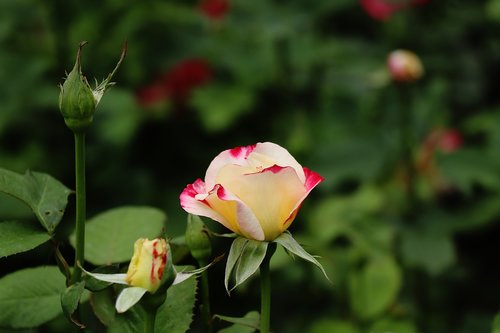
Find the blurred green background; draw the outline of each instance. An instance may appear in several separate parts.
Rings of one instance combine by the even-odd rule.
[[[275,332],[344,333],[475,333],[492,332],[492,323],[500,305],[500,98],[497,81],[500,71],[500,0],[436,0],[406,7],[383,20],[372,17],[357,0],[280,1],[102,0],[0,0],[0,167],[19,172],[29,169],[48,173],[73,188],[73,138],[58,112],[58,85],[73,65],[78,42],[90,41],[83,51],[83,71],[90,81],[103,79],[115,65],[123,43],[128,40],[129,54],[115,77],[116,84],[103,98],[88,136],[87,169],[88,217],[119,205],[151,205],[166,211],[169,218],[167,231],[172,237],[184,234],[186,214],[179,206],[178,196],[186,185],[203,176],[208,164],[221,150],[268,140],[286,147],[299,162],[327,178],[306,202],[290,230],[309,252],[319,255],[334,283],[330,285],[312,265],[292,260],[279,251],[273,260],[273,305],[272,326]],[[258,280],[254,278],[228,297],[223,289],[223,264],[210,272],[214,313],[238,316],[259,307]],[[401,47],[417,52],[425,68],[424,78],[412,84],[392,84],[385,65],[388,53]],[[49,245],[1,260],[0,276],[22,267],[54,263]],[[0,198],[1,219],[33,218],[28,210],[2,194]],[[63,243],[72,231],[74,204],[70,203],[58,236]],[[38,332],[69,332],[63,318],[43,326]],[[226,242],[216,240],[218,253],[228,250]]]

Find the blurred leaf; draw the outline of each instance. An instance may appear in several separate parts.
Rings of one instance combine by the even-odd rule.
[[[140,238],[155,238],[161,235],[165,225],[166,219],[166,215],[158,209],[151,207],[143,207],[126,206],[112,209],[97,215],[91,219],[86,224],[85,259],[95,265],[105,265],[113,263],[125,262],[130,260],[133,254],[133,246],[136,240]],[[73,246],[75,246],[75,237],[73,233],[70,239]]]
[[[230,126],[235,122],[243,115],[249,112],[253,102],[253,96],[251,92],[245,89],[232,86],[212,85],[197,89],[194,93],[191,100],[191,105],[195,107],[202,122],[208,131],[217,131],[224,130]]]
[[[116,309],[118,313],[123,313],[127,311],[140,301],[145,294],[148,290],[144,288],[140,287],[129,287],[123,289],[118,296],[116,302]]]
[[[368,262],[359,269],[351,272],[349,278],[349,289],[350,303],[356,315],[363,319],[371,319],[382,313],[386,308],[394,302],[401,286],[401,272],[395,261],[390,257],[380,257],[370,258]]]
[[[457,186],[465,192],[470,192],[474,184],[479,184],[489,188],[500,188],[500,170],[497,162],[488,155],[479,150],[463,149],[450,154],[443,154],[439,155],[437,160],[439,168],[446,181]]]
[[[356,192],[350,195],[338,196],[338,195],[325,198],[318,204],[312,214],[309,225],[311,233],[316,236],[317,241],[323,243],[327,243],[340,235],[346,235],[355,223],[380,210],[384,203],[384,193],[380,190],[373,186],[368,185],[362,187]]]
[[[376,321],[369,332],[373,333],[385,333],[389,332],[406,333],[415,333],[419,332],[415,326],[415,324],[409,321],[400,320],[396,320],[386,318]]]
[[[350,322],[334,319],[321,319],[314,322],[307,331],[307,333],[360,333],[360,330]]]
[[[49,240],[50,236],[38,227],[28,222],[10,221],[0,222],[0,258],[15,254],[21,252],[28,251]]]
[[[434,230],[429,227],[424,229],[410,229],[402,233],[401,248],[401,252],[404,261],[407,265],[415,267],[420,267],[427,271],[430,275],[438,275],[454,264],[456,260],[454,246],[452,241],[450,235]]]
[[[60,298],[65,289],[65,279],[57,267],[53,266],[42,267],[23,269],[7,275],[0,279],[0,327],[25,328],[38,326],[51,320],[62,313]]]
[[[46,228],[49,233],[52,233],[62,217],[67,203],[67,199],[71,191],[58,181],[49,175],[41,173],[28,171],[23,175],[18,174],[4,169],[0,169],[0,191],[17,198],[27,204],[33,211],[42,225]]]
[[[73,314],[77,309],[84,291],[85,291],[85,282],[81,281],[68,287],[61,295],[61,305],[63,312],[67,319],[71,321],[75,324],[81,328],[85,327],[73,317]]]
[[[193,318],[193,311],[197,286],[197,280],[194,278],[190,278],[182,283],[173,285],[167,289],[167,296],[165,301],[158,309],[156,315],[155,327],[154,332],[159,333],[167,332],[172,333],[185,333],[189,328]]]
[[[500,333],[500,313],[498,313],[495,317],[493,322],[492,329],[492,333]]]
[[[252,240],[241,237],[237,237],[232,243],[227,260],[225,272],[225,287],[228,292],[232,290],[245,281],[258,270],[265,256],[267,250],[268,244],[267,242]],[[229,289],[229,280],[234,274],[235,283],[233,287]]]
[[[99,110],[96,114],[95,124],[97,128],[96,132],[104,141],[117,146],[123,146],[129,143],[132,138],[141,124],[141,111],[136,102],[133,95],[129,92],[113,86],[105,95],[99,105]]]
[[[244,317],[231,317],[219,315],[215,315],[214,317],[222,320],[228,322],[233,323],[233,325],[223,329],[219,330],[218,333],[252,333],[259,329],[260,321],[260,315],[258,311],[252,311],[247,313]]]

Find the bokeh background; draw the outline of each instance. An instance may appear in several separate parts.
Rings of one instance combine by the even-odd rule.
[[[204,175],[207,165],[221,150],[270,140],[284,146],[303,164],[327,178],[310,196],[290,230],[309,252],[319,255],[333,282],[327,282],[316,268],[278,252],[272,261],[274,332],[343,333],[475,333],[492,332],[493,319],[500,307],[500,100],[497,83],[500,71],[500,0],[314,0],[204,0],[86,0],[0,0],[0,167],[19,172],[29,169],[49,173],[71,188],[73,183],[73,140],[58,111],[58,85],[73,65],[78,42],[90,41],[83,51],[83,71],[90,80],[104,78],[115,65],[124,41],[128,41],[128,56],[114,79],[118,83],[103,97],[88,136],[88,217],[120,205],[152,205],[166,211],[169,217],[167,232],[173,237],[184,234],[186,216],[177,199],[185,185]],[[214,313],[237,316],[259,308],[258,279],[252,279],[228,297],[223,288],[223,264],[210,272]],[[385,63],[389,52],[402,48],[414,51],[422,61],[426,74],[416,82],[400,85],[392,82]],[[49,245],[1,260],[0,276],[22,267],[54,263]],[[30,212],[3,194],[0,198],[1,219],[33,218]],[[72,231],[74,206],[71,202],[58,235],[62,243]],[[30,332],[71,332],[63,318]],[[217,254],[228,251],[225,240],[213,240]]]

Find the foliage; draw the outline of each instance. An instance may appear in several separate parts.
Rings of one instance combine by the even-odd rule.
[[[54,257],[73,258],[72,235],[74,226],[72,137],[58,111],[58,83],[74,63],[75,50],[81,40],[89,41],[82,59],[88,81],[114,67],[121,44],[128,40],[128,56],[113,79],[118,82],[101,100],[88,135],[87,157],[88,229],[85,268],[115,263],[111,273],[123,272],[137,237],[178,236],[183,235],[187,217],[179,206],[178,195],[218,152],[231,147],[267,141],[277,142],[326,179],[311,195],[290,229],[305,250],[316,255],[334,284],[329,284],[315,266],[276,255],[271,263],[273,284],[272,327],[275,332],[427,332],[472,333],[498,331],[498,252],[500,205],[500,101],[496,90],[499,52],[500,0],[433,1],[404,8],[381,22],[368,15],[358,1],[339,0],[295,1],[233,0],[220,14],[209,11],[196,0],[104,1],[0,0],[0,236],[0,332],[23,328],[28,332],[71,332],[77,328],[62,319],[61,295],[67,289],[62,271],[69,265]],[[116,314],[113,306],[120,287],[107,285],[81,300],[78,320],[91,332],[136,332],[145,325],[146,305],[140,303],[124,314]],[[223,269],[216,267],[209,271],[213,312],[232,319],[254,309],[259,291],[251,277],[227,297]],[[421,58],[425,73],[417,83],[393,84],[386,68],[386,55],[398,48],[410,49]],[[166,293],[186,295],[183,328],[202,333],[197,312],[185,319],[195,301],[195,278]],[[173,247],[175,263],[194,264],[182,242]],[[230,254],[228,239],[213,238],[213,255]],[[159,327],[168,327],[173,304],[164,303]],[[458,131],[463,141],[448,150],[450,128]],[[215,319],[215,329],[241,332],[244,328],[230,327]],[[73,311],[73,294],[63,302]],[[212,231],[226,232],[206,220]],[[20,297],[23,307],[11,306]]]

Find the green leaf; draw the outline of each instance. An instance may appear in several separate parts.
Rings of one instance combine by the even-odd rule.
[[[89,220],[86,225],[85,259],[95,265],[104,265],[129,261],[133,254],[133,246],[136,240],[140,238],[155,238],[161,235],[162,231],[165,226],[166,216],[161,210],[151,207],[141,207],[127,206],[109,210],[96,216]],[[70,239],[72,245],[75,246],[75,235],[73,234]]]
[[[29,206],[33,211],[40,222],[49,233],[52,233],[62,218],[67,204],[67,197],[73,192],[60,182],[49,175],[41,173],[28,171],[23,175],[0,168],[0,191],[17,198]]]
[[[268,244],[267,242],[252,240],[241,237],[237,237],[232,243],[226,265],[225,274],[225,287],[228,292],[232,290],[242,283],[257,271],[265,256]],[[233,274],[234,275],[235,281],[235,285],[229,290],[229,280]]]
[[[5,222],[0,222],[0,258],[3,257],[30,250],[49,240],[50,236],[44,231],[35,225],[30,223],[15,221],[7,221]]]
[[[197,286],[195,278],[191,278],[182,283],[169,287],[167,291],[167,296],[165,302],[157,309],[154,333],[161,333],[166,332],[173,333],[183,333],[188,330],[192,321],[194,304],[195,304],[196,286]]]
[[[25,328],[38,326],[54,318],[62,313],[60,298],[65,289],[65,279],[56,266],[47,266],[20,270],[5,276],[0,281],[0,327]]]
[[[500,333],[500,311],[495,317],[493,323],[492,329],[492,333]]]
[[[412,230],[402,233],[401,252],[405,264],[415,267],[420,267],[426,270],[430,275],[437,275],[441,273],[451,266],[455,261],[455,249],[450,235],[428,227],[422,230]]]
[[[352,323],[335,319],[323,319],[314,322],[306,333],[322,333],[326,332],[345,333],[358,333],[360,332]]]
[[[371,328],[370,333],[384,333],[388,332],[407,333],[417,333],[418,331],[413,323],[409,321],[403,320],[396,320],[388,318],[384,318],[377,321]]]
[[[81,281],[75,284],[68,287],[61,295],[61,305],[64,315],[71,321],[81,328],[86,327],[83,325],[74,318],[73,319],[73,314],[79,306],[80,300],[85,289],[85,282]]]
[[[144,309],[140,306],[136,306],[123,314],[117,315],[115,319],[109,327],[108,333],[141,333],[146,332],[146,314]]]
[[[295,240],[289,232],[285,232],[273,241],[283,246],[285,249],[301,258],[314,264],[321,269],[325,277],[329,280],[328,276],[325,271],[322,265],[311,255],[302,248]]]
[[[259,327],[260,321],[260,313],[256,311],[252,311],[247,313],[244,317],[233,317],[218,315],[216,315],[213,317],[235,324],[223,329],[218,332],[221,333],[252,333],[256,331]]]
[[[354,311],[360,318],[365,319],[373,318],[381,313],[394,301],[401,286],[401,273],[397,265],[393,259],[389,257],[381,257],[373,258],[358,271],[355,271],[350,274],[348,282],[350,302]]]
[[[116,315],[114,295],[112,288],[107,288],[97,292],[92,293],[90,298],[90,302],[94,313],[101,322],[106,326],[110,326],[115,319]]]

